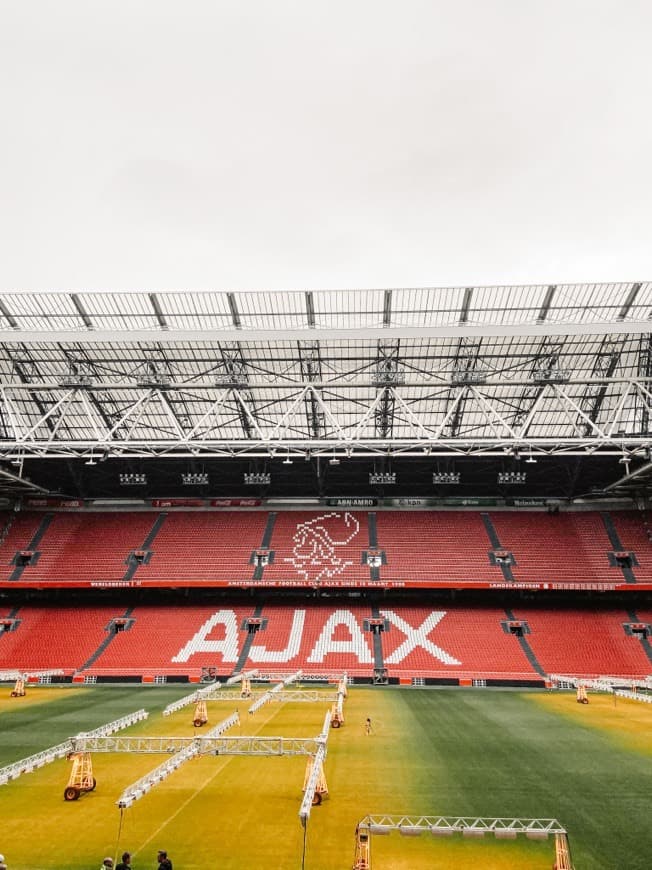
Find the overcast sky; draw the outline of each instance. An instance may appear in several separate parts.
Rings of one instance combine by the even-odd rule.
[[[278,289],[425,286],[576,281],[647,280],[652,278],[652,2],[588,0],[466,0],[363,0],[252,0],[179,2],[131,0],[0,0],[0,289]]]

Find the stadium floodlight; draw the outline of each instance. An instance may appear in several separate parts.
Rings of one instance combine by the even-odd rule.
[[[181,474],[182,485],[195,486],[207,485],[209,482],[209,477],[207,472],[187,472]]]
[[[498,484],[525,484],[527,476],[526,472],[498,472],[497,479]]]
[[[160,370],[156,362],[149,360],[146,363],[146,371],[141,374],[136,380],[137,387],[149,389],[168,390],[172,386],[168,375]]]
[[[570,379],[570,371],[557,365],[553,365],[549,367],[542,367],[535,369],[532,375],[533,382],[540,385],[551,384],[562,384],[567,383]]]
[[[234,389],[236,390],[247,389],[249,385],[249,377],[246,371],[235,371],[221,372],[216,375],[215,386],[221,389]]]
[[[396,484],[396,472],[371,472],[369,475],[369,483],[372,485],[392,485]]]
[[[76,372],[72,372],[59,378],[59,382],[60,386],[70,389],[82,389],[91,387],[93,384],[93,380],[89,375]]]
[[[119,479],[120,485],[127,486],[136,486],[145,485],[147,482],[147,476],[145,473],[127,472],[121,472],[119,475]]]
[[[483,368],[477,369],[457,369],[452,372],[451,378],[451,382],[453,386],[468,385],[481,385],[487,382],[489,374],[488,370]]]
[[[403,385],[405,382],[405,372],[394,367],[379,366],[373,373],[371,377],[371,382],[373,386],[380,387],[390,387]]]
[[[243,477],[245,485],[269,485],[271,482],[271,474],[268,472],[245,472]]]
[[[432,479],[433,484],[448,484],[455,485],[460,483],[460,472],[433,472]]]

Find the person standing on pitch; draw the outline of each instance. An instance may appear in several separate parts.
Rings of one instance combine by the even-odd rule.
[[[122,855],[122,859],[120,863],[116,866],[115,870],[132,870],[131,859],[131,853],[125,851]]]
[[[159,850],[157,855],[158,865],[157,870],[173,870],[173,866],[171,860],[169,859],[165,850]]]
[[[365,735],[367,736],[371,735],[372,731],[371,719],[369,717],[366,719],[365,726]]]

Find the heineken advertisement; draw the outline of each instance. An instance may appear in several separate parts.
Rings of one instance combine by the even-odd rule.
[[[548,505],[548,500],[544,498],[514,498],[513,500],[509,499],[507,500],[507,504],[517,507],[540,507]]]

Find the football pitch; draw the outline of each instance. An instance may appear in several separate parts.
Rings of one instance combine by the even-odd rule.
[[[369,814],[557,819],[568,830],[573,863],[578,870],[648,870],[652,853],[652,705],[592,694],[588,705],[577,705],[574,694],[481,689],[351,687],[344,707],[345,725],[330,731],[325,771],[329,794],[320,806],[313,807],[305,832],[298,817],[307,759],[300,757],[199,757],[191,760],[123,812],[115,804],[126,787],[165,760],[166,756],[117,753],[92,755],[96,789],[69,803],[62,798],[72,764],[63,758],[0,787],[0,848],[11,870],[82,870],[99,867],[104,856],[132,851],[134,870],[155,867],[157,849],[166,848],[177,870],[203,870],[210,867],[334,870],[353,867],[356,823]],[[331,704],[325,696],[315,703],[268,703],[253,715],[246,712],[252,701],[208,701],[209,724],[203,729],[193,728],[193,705],[164,718],[160,713],[167,704],[193,690],[188,686],[31,687],[24,698],[10,698],[10,685],[0,686],[0,767],[145,706],[151,716],[122,733],[126,735],[199,736],[238,709],[241,721],[228,735],[315,737]],[[489,835],[477,843],[460,838],[404,837],[396,832],[370,838],[373,870],[464,867],[536,870],[553,866],[554,841],[500,841]],[[371,719],[372,734],[364,733],[367,716]]]

